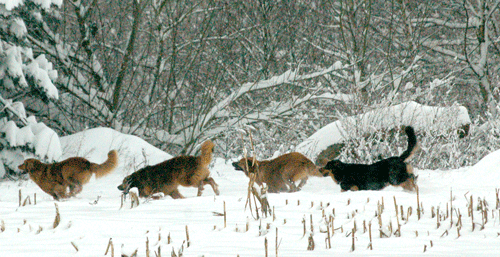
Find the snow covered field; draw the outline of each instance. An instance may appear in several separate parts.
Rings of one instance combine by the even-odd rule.
[[[172,256],[173,250],[178,256],[180,251],[186,256],[266,256],[265,243],[266,239],[268,256],[416,256],[420,255],[441,256],[500,256],[500,215],[497,190],[500,186],[500,151],[493,152],[474,166],[455,170],[417,170],[420,202],[423,210],[419,220],[417,213],[417,193],[404,191],[400,188],[389,187],[381,191],[340,192],[340,187],[329,178],[311,178],[301,192],[293,193],[269,194],[268,199],[275,214],[257,221],[245,207],[248,180],[242,172],[233,170],[230,160],[215,158],[211,168],[212,176],[219,185],[221,196],[216,196],[208,185],[202,196],[196,197],[196,188],[179,188],[186,199],[174,200],[169,197],[160,200],[146,201],[142,198],[139,207],[131,208],[128,198],[121,209],[121,194],[117,187],[125,176],[147,163],[154,164],[172,157],[136,137],[121,134],[110,129],[100,128],[61,138],[64,159],[71,156],[83,156],[94,162],[103,162],[109,149],[118,149],[121,165],[110,175],[98,180],[92,179],[78,196],[61,202],[56,202],[31,181],[12,182],[6,181],[0,182],[0,256],[104,256],[111,238],[113,247],[105,256],[129,256],[137,250],[137,256],[147,256],[147,244],[150,256]],[[53,229],[56,213],[55,202],[61,215],[59,225]],[[23,201],[29,196],[30,204],[19,206],[20,189]],[[381,230],[377,214],[383,203]],[[307,250],[311,234],[314,242],[314,250]],[[469,214],[469,201],[473,199],[473,218]],[[327,248],[327,227],[329,227],[331,248]],[[368,248],[370,241],[369,225],[371,223],[372,250]],[[226,207],[226,228],[221,215]],[[353,240],[352,230],[356,227]]]

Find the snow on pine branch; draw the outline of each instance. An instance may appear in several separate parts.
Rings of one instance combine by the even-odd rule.
[[[58,135],[51,129],[41,122],[37,122],[35,116],[31,116],[26,119],[28,125],[19,129],[13,120],[8,121],[4,120],[0,121],[0,132],[4,133],[4,140],[8,143],[8,147],[11,148],[26,146],[34,149],[34,153],[38,156],[49,161],[56,160],[62,155],[61,146]]]

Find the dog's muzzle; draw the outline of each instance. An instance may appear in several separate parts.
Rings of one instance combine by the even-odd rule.
[[[236,170],[243,171],[243,169],[239,166],[238,162],[233,162],[232,165]]]

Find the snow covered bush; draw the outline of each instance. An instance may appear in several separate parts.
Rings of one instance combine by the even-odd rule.
[[[14,172],[27,154],[34,154],[40,158],[48,160],[58,159],[61,154],[59,138],[55,132],[43,123],[37,123],[35,116],[27,117],[23,101],[31,101],[31,99],[38,99],[45,103],[58,99],[58,91],[53,83],[57,78],[57,72],[43,54],[37,56],[33,51],[27,30],[26,22],[38,22],[32,17],[41,17],[41,12],[50,8],[52,4],[61,5],[63,0],[25,1],[0,0],[0,83],[1,87],[0,96],[0,178],[4,177],[6,173]]]

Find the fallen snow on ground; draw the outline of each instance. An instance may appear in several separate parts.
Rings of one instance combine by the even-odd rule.
[[[196,188],[180,188],[186,199],[174,200],[170,197],[149,201],[142,199],[138,207],[130,208],[130,199],[121,207],[120,191],[116,188],[125,176],[147,163],[154,164],[172,157],[136,137],[122,134],[110,129],[98,128],[60,139],[64,155],[61,159],[76,155],[85,157],[94,162],[103,162],[109,149],[118,149],[121,164],[114,173],[98,180],[92,179],[76,197],[57,203],[30,181],[13,182],[7,181],[0,182],[0,256],[104,256],[111,239],[115,256],[130,255],[137,249],[137,256],[146,256],[146,244],[150,249],[149,257],[161,250],[161,256],[171,256],[172,251],[183,251],[183,256],[265,256],[265,239],[269,256],[276,256],[276,239],[278,243],[277,256],[415,256],[420,255],[443,256],[496,256],[500,242],[500,211],[497,205],[496,189],[500,187],[500,151],[492,153],[474,166],[455,170],[417,170],[420,202],[424,209],[419,220],[417,216],[417,194],[394,187],[389,187],[381,191],[340,192],[340,187],[329,178],[311,178],[301,192],[293,193],[269,194],[268,199],[275,214],[266,218],[254,219],[249,209],[245,208],[248,180],[243,173],[232,168],[231,160],[215,159],[211,168],[212,176],[219,185],[221,196],[215,196],[211,188],[207,186],[202,197],[196,197]],[[332,219],[334,231],[330,231],[331,249],[326,248],[327,226],[332,227]],[[56,213],[55,202],[61,215],[59,226],[53,228]],[[381,216],[381,229],[376,214],[383,202],[384,209]],[[473,217],[468,216],[468,207],[471,196],[473,200]],[[23,201],[29,196],[30,203],[19,207],[19,191]],[[311,234],[314,242],[314,250],[307,250]],[[226,209],[226,225],[224,228],[224,217],[213,213],[224,213],[224,204]],[[367,248],[370,243],[369,228],[371,222],[372,250]],[[432,217],[439,207],[440,222],[438,227],[438,216]],[[355,225],[354,252],[352,232]],[[106,256],[112,256],[110,248]],[[401,220],[401,205],[404,216]],[[398,216],[394,209],[398,205]],[[189,248],[188,243],[186,229],[189,236]],[[399,223],[400,233],[396,232]]]

